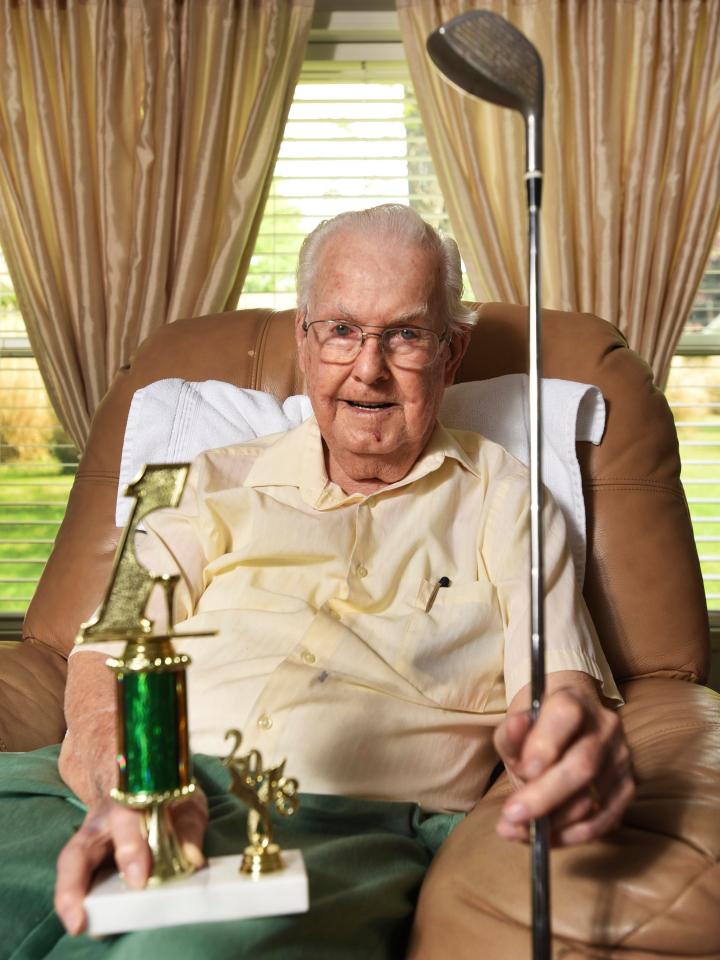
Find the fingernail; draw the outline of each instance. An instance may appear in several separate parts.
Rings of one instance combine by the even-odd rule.
[[[528,819],[528,812],[525,805],[521,803],[512,803],[503,810],[503,815],[512,822],[519,822]]]
[[[127,886],[134,889],[142,889],[145,885],[146,880],[144,872],[139,864],[134,862],[128,865],[124,872],[124,876]]]
[[[205,859],[203,854],[199,847],[194,843],[186,840],[182,845],[183,852],[191,865],[197,868],[202,868],[205,864]]]
[[[77,936],[82,930],[84,923],[84,911],[80,906],[66,914],[64,921],[68,933],[72,936]]]

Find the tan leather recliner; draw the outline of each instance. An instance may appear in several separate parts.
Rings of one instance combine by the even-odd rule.
[[[616,328],[592,316],[546,311],[544,317],[545,375],[597,384],[607,400],[607,430],[600,446],[578,443],[587,506],[588,550],[585,596],[606,653],[627,702],[622,713],[634,754],[639,790],[622,828],[605,840],[551,854],[555,958],[577,958],[720,958],[720,697],[704,687],[709,654],[707,613],[687,506],[679,478],[680,465],[674,423],[663,394],[653,386],[650,370],[630,349]],[[58,741],[63,733],[62,697],[66,658],[80,622],[91,614],[103,593],[118,536],[114,511],[121,448],[129,402],[136,389],[160,378],[217,379],[274,393],[279,399],[303,390],[294,357],[292,313],[252,310],[182,321],[161,328],[142,346],[133,362],[121,370],[97,413],[57,541],[26,618],[24,644],[0,655],[0,748],[22,751]],[[411,947],[413,960],[477,959],[512,960],[529,957],[529,874],[527,849],[498,839],[493,829],[508,783],[503,775],[441,849],[423,885]],[[457,380],[479,379],[526,371],[526,311],[520,307],[485,304]]]

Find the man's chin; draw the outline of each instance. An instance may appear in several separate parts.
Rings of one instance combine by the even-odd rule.
[[[344,431],[342,435],[333,437],[336,446],[340,449],[344,449],[347,453],[359,456],[389,455],[405,446],[405,439],[399,431],[391,429],[386,425],[368,422],[351,430]]]

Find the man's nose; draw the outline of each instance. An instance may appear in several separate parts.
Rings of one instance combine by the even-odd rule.
[[[370,383],[386,379],[390,376],[390,371],[378,336],[371,334],[366,334],[362,346],[353,366],[353,375],[363,382]]]

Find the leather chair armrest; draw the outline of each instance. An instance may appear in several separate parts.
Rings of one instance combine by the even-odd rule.
[[[63,699],[67,666],[65,658],[51,648],[27,638],[15,647],[0,649],[0,751],[23,751],[36,749],[62,740],[65,730]]]
[[[650,678],[628,682],[622,690],[627,704],[621,709],[626,732],[633,754],[638,790],[621,828],[599,841],[551,852],[551,887],[554,953],[566,960],[616,960],[649,960],[653,958],[713,958],[720,955],[720,775],[720,696],[707,688],[676,680]],[[500,807],[511,788],[504,773],[465,820],[455,829],[436,856],[421,891],[409,956],[414,960],[439,960],[451,956],[458,960],[485,955],[501,960],[530,956],[530,868],[528,847],[502,840],[494,831]]]
[[[627,682],[621,689],[626,702],[622,710],[624,728],[632,750],[638,789],[637,797],[624,819],[627,826],[671,836],[693,845],[699,851],[716,861],[720,861],[720,695],[704,686],[664,679],[646,679]],[[720,923],[719,919],[717,949],[720,953]]]

